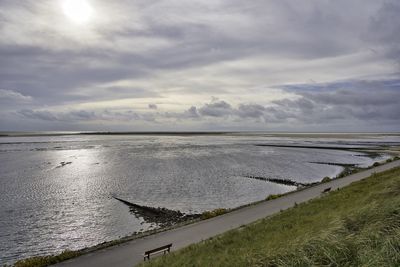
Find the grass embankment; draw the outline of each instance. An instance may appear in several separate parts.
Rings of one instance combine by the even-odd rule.
[[[54,256],[53,255],[49,256],[43,256],[33,257],[23,260],[21,260],[17,262],[12,266],[16,267],[35,267],[48,266],[54,264],[76,257],[80,255],[80,253],[75,251],[69,251],[67,250],[58,255]],[[7,267],[7,264],[3,266]]]
[[[150,266],[400,266],[400,167],[380,174],[376,174],[364,180],[337,191],[332,192],[325,196],[302,204],[271,217],[226,233],[219,236],[183,249],[166,256],[155,259],[142,266]]]

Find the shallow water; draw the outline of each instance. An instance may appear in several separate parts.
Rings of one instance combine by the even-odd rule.
[[[372,165],[374,161],[385,159],[385,154],[374,160],[359,152],[342,150],[257,146],[261,144],[286,144],[308,146],[371,147],[384,144],[400,144],[400,138],[396,136],[368,136],[339,139],[330,137],[312,138],[303,137],[299,138],[257,134],[237,135],[168,136],[150,135],[80,135],[60,136],[0,137],[0,265],[31,256],[57,253],[66,249],[78,249],[125,236],[137,231],[148,230],[152,225],[129,213],[129,208],[110,196],[114,195],[140,205],[169,208],[187,213],[197,213],[218,208],[232,208],[263,199],[270,194],[284,193],[295,189],[295,187],[246,178],[247,175],[289,179],[305,183],[316,182],[327,176],[334,177],[343,170],[340,166],[310,163],[316,162],[356,164],[362,167]]]

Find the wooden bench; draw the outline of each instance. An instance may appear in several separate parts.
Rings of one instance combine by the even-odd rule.
[[[331,191],[331,187],[327,188],[322,191],[322,193],[326,193],[330,191]]]
[[[150,255],[153,254],[157,254],[163,252],[165,254],[167,252],[169,253],[172,246],[172,242],[171,244],[167,244],[167,245],[156,248],[145,252],[144,255],[144,261],[146,261],[146,259],[150,260]]]

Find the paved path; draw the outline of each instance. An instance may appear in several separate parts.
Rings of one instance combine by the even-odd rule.
[[[139,239],[130,241],[122,244],[96,251],[56,265],[59,267],[107,267],[111,266],[118,267],[131,267],[143,261],[143,252],[169,243],[173,243],[172,250],[176,250],[201,241],[230,230],[255,221],[291,207],[296,203],[301,203],[320,196],[322,191],[326,188],[330,187],[334,190],[346,186],[355,181],[361,180],[368,177],[375,172],[381,172],[396,167],[400,166],[400,160],[391,163],[357,173],[340,179],[334,180],[328,183],[322,184],[300,191],[292,193],[280,198],[240,209],[227,214],[178,228]]]

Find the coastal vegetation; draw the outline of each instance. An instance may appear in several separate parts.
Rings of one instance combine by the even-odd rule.
[[[211,211],[206,211],[201,214],[201,219],[206,220],[204,219],[208,219],[227,213],[228,211],[227,209],[219,208],[220,209],[216,209]]]
[[[17,262],[12,266],[16,267],[40,267],[47,266],[61,262],[75,257],[79,256],[81,253],[77,251],[73,251],[67,250],[57,255],[32,257],[27,259],[21,260]]]
[[[375,174],[368,178],[309,202],[297,205],[293,208],[270,217],[191,246],[149,262],[142,266],[400,266],[400,167],[380,174]]]
[[[279,198],[280,197],[284,195],[282,194],[270,194],[272,195],[268,195],[268,196],[265,200],[267,201]]]
[[[329,177],[324,177],[321,181],[321,183],[325,183],[330,181],[333,180]]]

